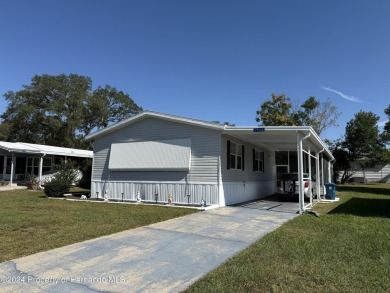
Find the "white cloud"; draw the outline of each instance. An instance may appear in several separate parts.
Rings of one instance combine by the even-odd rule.
[[[389,122],[389,120],[384,121],[378,122],[377,126],[378,125],[380,127],[384,127],[387,122]]]
[[[363,101],[358,98],[353,96],[347,95],[339,91],[329,88],[330,87],[321,86],[322,89],[328,91],[335,93],[344,99],[352,102],[359,103],[364,103],[364,101]]]

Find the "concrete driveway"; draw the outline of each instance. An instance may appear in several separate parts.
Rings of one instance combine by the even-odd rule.
[[[297,215],[294,211],[276,211],[253,206],[227,207],[206,211],[95,239],[24,257],[0,264],[0,292],[160,292],[179,292],[222,263],[235,254]]]

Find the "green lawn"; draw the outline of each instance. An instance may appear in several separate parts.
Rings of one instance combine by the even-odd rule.
[[[47,199],[42,191],[15,190],[13,191],[0,191],[0,262],[35,253],[121,231],[146,225],[189,214],[196,212],[196,210],[146,205],[136,205],[105,203],[79,202],[65,200]]]
[[[337,196],[342,199],[337,203],[325,204],[319,204],[315,208],[321,215],[318,219],[312,215],[304,214],[290,221],[275,231],[269,234],[244,251],[235,256],[194,284],[185,292],[390,292],[390,184],[362,184],[338,186]]]

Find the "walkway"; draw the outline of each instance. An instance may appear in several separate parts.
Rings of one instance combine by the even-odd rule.
[[[0,186],[0,191],[7,191],[19,189],[27,189],[27,186],[19,186],[11,185],[13,186],[9,185],[3,185],[5,186]]]
[[[250,207],[228,207],[206,211],[99,238],[20,258],[0,264],[0,292],[179,292],[222,263],[235,254],[297,215],[294,211],[275,211]]]

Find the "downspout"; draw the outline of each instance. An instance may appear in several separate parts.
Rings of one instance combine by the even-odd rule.
[[[222,179],[222,170],[221,149],[221,143],[222,137],[220,133],[219,136],[219,147],[218,166],[218,174],[217,178],[218,182],[218,201],[219,207],[223,207],[226,205],[224,191]]]
[[[303,213],[305,209],[304,204],[304,194],[303,175],[303,163],[302,146],[302,142],[306,139],[310,137],[311,133],[309,132],[305,137],[301,138],[301,136],[299,132],[297,132],[297,146],[298,166],[298,170],[299,190],[299,213],[301,214]]]

